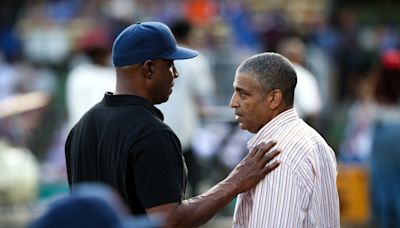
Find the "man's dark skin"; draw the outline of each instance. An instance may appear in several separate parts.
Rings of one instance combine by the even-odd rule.
[[[149,216],[160,216],[164,221],[164,227],[194,227],[199,226],[205,223],[214,216],[217,212],[228,204],[237,194],[247,191],[251,189],[270,172],[280,165],[276,160],[273,164],[266,164],[281,152],[277,150],[267,153],[277,143],[271,142],[267,144],[260,144],[249,153],[234,169],[225,179],[203,194],[183,201],[161,205],[145,209]],[[140,96],[148,100],[155,105],[167,101],[170,93],[172,92],[173,82],[178,77],[178,73],[175,68],[172,60],[156,59],[158,60],[148,60],[143,63],[116,68],[117,79],[115,94],[126,94]]]

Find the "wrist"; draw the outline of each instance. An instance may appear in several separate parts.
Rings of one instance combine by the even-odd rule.
[[[227,178],[220,182],[220,184],[223,188],[227,189],[230,194],[232,194],[232,198],[241,193],[240,187],[239,183],[232,178],[228,177]]]

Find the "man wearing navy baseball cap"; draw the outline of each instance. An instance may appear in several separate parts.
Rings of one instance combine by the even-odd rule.
[[[174,36],[168,26],[159,22],[144,22],[131,25],[120,33],[113,44],[112,57],[116,72],[116,87],[114,93],[107,92],[102,100],[88,111],[71,130],[66,141],[65,150],[69,184],[72,190],[77,183],[88,181],[99,181],[112,186],[121,195],[133,214],[161,215],[167,227],[189,227],[198,226],[206,222],[238,194],[254,187],[268,173],[277,167],[280,163],[266,164],[280,152],[276,150],[267,154],[276,143],[261,144],[251,151],[235,169],[226,178],[204,194],[184,201],[187,172],[179,140],[175,134],[163,121],[163,114],[153,105],[167,102],[175,81],[179,74],[174,66],[174,60],[193,58],[199,54],[193,50],[177,46]]]

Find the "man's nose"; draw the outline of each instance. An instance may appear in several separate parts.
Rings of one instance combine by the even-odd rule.
[[[230,101],[230,106],[231,108],[235,108],[239,106],[238,105],[235,98],[235,95],[233,94]]]

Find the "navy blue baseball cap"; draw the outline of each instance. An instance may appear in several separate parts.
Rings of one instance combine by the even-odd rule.
[[[111,228],[160,228],[163,222],[157,218],[151,218],[147,216],[135,216],[131,215],[123,203],[122,199],[111,187],[104,184],[86,182],[75,185],[72,189],[70,195],[64,195],[54,198],[43,213],[29,222],[28,227],[31,228],[86,228],[90,227]]]
[[[195,57],[199,54],[197,51],[178,46],[174,37],[169,27],[161,22],[142,22],[131,25],[122,31],[117,37],[114,42],[112,52],[113,63],[115,67],[121,67],[138,63],[145,62],[146,60],[165,59],[171,60],[180,59],[187,59]]]

